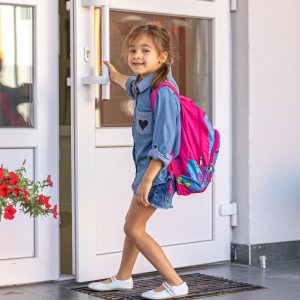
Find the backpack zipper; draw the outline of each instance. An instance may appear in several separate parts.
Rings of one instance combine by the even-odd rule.
[[[203,166],[203,162],[202,155],[200,155],[200,161],[199,166],[204,176],[207,177],[207,174]]]

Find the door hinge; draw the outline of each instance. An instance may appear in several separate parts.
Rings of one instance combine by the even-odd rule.
[[[233,227],[237,226],[237,203],[235,202],[230,202],[232,203],[221,204],[219,207],[219,212],[220,216],[230,216],[230,225]]]
[[[239,0],[230,0],[230,11],[233,12],[237,11],[237,1]]]
[[[66,11],[70,11],[71,7],[71,1],[67,1],[66,4]]]
[[[70,87],[72,82],[71,79],[71,77],[67,77],[66,80],[66,86]]]

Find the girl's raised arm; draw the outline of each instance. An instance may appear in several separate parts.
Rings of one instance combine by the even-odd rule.
[[[104,61],[104,63],[108,66],[110,74],[110,76],[111,80],[112,80],[118,84],[124,89],[126,89],[126,87],[125,85],[127,80],[129,76],[125,75],[122,74],[118,72],[114,66],[109,62],[108,61]]]

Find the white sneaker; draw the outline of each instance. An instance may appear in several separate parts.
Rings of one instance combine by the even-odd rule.
[[[158,292],[152,290],[142,293],[141,296],[146,299],[163,299],[180,298],[186,296],[188,293],[188,287],[185,281],[181,284],[177,286],[173,286],[167,283],[168,282],[163,282],[162,285],[164,286],[165,290]]]
[[[133,281],[132,277],[126,280],[119,280],[114,276],[113,275],[110,279],[113,281],[109,283],[96,282],[90,283],[88,286],[88,288],[96,291],[101,291],[120,290],[129,290],[133,288]]]

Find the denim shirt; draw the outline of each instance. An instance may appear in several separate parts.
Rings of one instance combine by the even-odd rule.
[[[143,178],[152,158],[163,162],[163,165],[153,182],[152,186],[167,182],[170,177],[168,170],[168,166],[172,158],[171,151],[175,157],[179,154],[180,142],[180,103],[178,98],[172,90],[166,86],[159,88],[155,103],[154,111],[152,110],[151,101],[151,94],[152,90],[151,85],[154,75],[153,72],[136,84],[136,76],[130,76],[126,83],[126,92],[128,97],[136,100],[135,105],[132,130],[132,134],[134,142],[132,153],[136,169],[136,174],[132,186],[133,191],[136,191]],[[170,71],[166,79],[178,90],[178,87]]]

